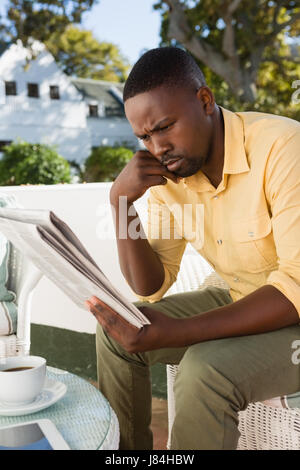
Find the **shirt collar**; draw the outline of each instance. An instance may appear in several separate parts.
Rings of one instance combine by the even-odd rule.
[[[201,170],[194,175],[183,179],[184,185],[193,190],[198,192],[213,191],[216,193],[220,192],[225,189],[227,184],[228,174],[237,174],[246,172],[250,170],[244,145],[245,136],[242,118],[237,114],[219,106],[224,118],[224,157],[223,176],[218,188],[214,188],[207,177],[203,174]]]

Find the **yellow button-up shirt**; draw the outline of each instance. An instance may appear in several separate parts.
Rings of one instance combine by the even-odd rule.
[[[163,284],[158,291],[147,297],[136,295],[139,299],[154,302],[160,300],[176,279],[183,253],[188,241],[212,265],[215,270],[228,284],[233,301],[238,300],[264,285],[271,284],[281,291],[293,304],[300,315],[300,123],[284,117],[268,114],[252,112],[233,113],[221,107],[224,119],[224,163],[222,180],[217,188],[212,185],[207,177],[200,171],[176,184],[169,180],[166,185],[152,187],[148,201],[148,223],[147,236],[150,244],[159,257],[164,267],[165,277]],[[169,230],[162,231],[164,224],[169,225]]]

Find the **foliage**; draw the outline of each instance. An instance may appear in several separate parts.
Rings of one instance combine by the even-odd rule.
[[[115,44],[99,41],[93,36],[92,32],[80,29],[79,25],[83,14],[99,1],[97,0],[42,0],[38,2],[31,0],[8,0],[6,19],[0,18],[0,39],[3,43],[8,40],[15,43],[18,38],[31,52],[31,57],[36,58],[32,48],[32,43],[35,39],[45,44],[56,60],[61,66],[63,71],[68,75],[80,77],[119,82],[125,81],[129,67],[127,59],[123,57],[119,49]]]
[[[219,104],[238,110],[249,109],[283,114],[299,118],[299,106],[292,105],[291,100],[293,92],[292,83],[300,77],[299,33],[300,27],[300,3],[292,0],[282,1],[257,0],[250,2],[246,0],[161,0],[153,7],[160,10],[162,15],[161,32],[161,45],[176,45],[184,48],[192,53],[202,69],[209,85],[214,91]]]
[[[205,65],[199,61],[197,61],[204,74],[207,84],[213,92],[217,103],[222,106],[233,111],[256,111],[281,115],[300,121],[300,110],[299,101],[293,104],[292,97],[296,90],[300,88],[300,66],[290,61],[274,62],[271,59],[267,60],[268,54],[272,55],[269,48],[266,53],[266,59],[261,65],[258,74],[256,85],[257,90],[255,102],[241,102],[232,92],[229,86],[224,80]],[[295,84],[298,79],[298,85]]]
[[[70,167],[68,162],[56,152],[54,148],[48,145],[42,144],[33,144],[26,142],[21,141],[15,142],[3,148],[3,155],[0,161],[0,185],[40,184],[48,184],[70,183],[71,179],[70,174]]]
[[[62,34],[69,24],[81,22],[82,15],[98,2],[98,0],[41,0],[37,1],[33,0],[8,0],[7,13],[6,20],[2,21],[0,28],[2,31],[2,39],[10,38],[13,43],[20,38],[25,46],[28,44],[29,37],[44,42],[49,39],[53,33]]]
[[[133,156],[133,151],[125,147],[111,146],[100,146],[93,149],[91,155],[85,160],[85,167],[82,176],[84,182],[106,182],[113,181]]]
[[[71,25],[62,34],[59,32],[53,34],[46,43],[48,49],[67,75],[118,82],[125,81],[129,65],[126,60],[121,54],[119,49],[116,45],[105,42],[99,42],[93,35],[91,31],[82,30],[75,26]]]

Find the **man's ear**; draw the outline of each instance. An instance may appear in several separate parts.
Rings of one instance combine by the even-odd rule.
[[[201,101],[204,111],[207,115],[209,115],[213,114],[215,106],[215,101],[214,96],[212,92],[209,87],[205,86],[203,86],[198,89],[197,94],[197,98]]]

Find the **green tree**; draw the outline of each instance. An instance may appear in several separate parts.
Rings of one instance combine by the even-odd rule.
[[[26,142],[21,141],[14,142],[8,146],[4,147],[2,159],[0,161],[0,185],[5,186],[10,185],[33,184],[48,184],[71,183],[70,167],[68,162],[56,152],[55,148],[44,144],[33,144]]]
[[[218,91],[219,96],[233,103],[253,106],[255,102],[259,108],[272,109],[282,100],[286,107],[290,102],[293,91],[291,87],[293,81],[299,79],[300,63],[299,55],[292,53],[286,42],[286,38],[298,39],[300,27],[300,1],[271,0],[254,0],[250,2],[246,0],[163,0],[156,3],[154,7],[162,12],[161,45],[179,45],[190,51],[198,61],[209,81],[215,85],[213,88]]]
[[[125,147],[113,146],[100,146],[93,149],[91,155],[85,160],[85,167],[82,176],[84,182],[106,182],[113,181],[133,156],[133,151]]]
[[[81,22],[82,15],[98,2],[98,0],[41,0],[37,1],[33,0],[8,0],[6,19],[2,20],[0,27],[2,35],[2,39],[9,38],[14,42],[19,38],[26,47],[30,38],[36,39],[42,42],[48,40],[53,33],[62,34],[69,24]]]
[[[68,75],[80,77],[120,82],[126,80],[129,65],[117,46],[113,44],[105,42],[99,42],[93,35],[91,31],[82,30],[76,26],[70,25],[66,29],[61,35],[59,32],[53,34],[46,43],[48,49],[61,66],[63,71]]]

